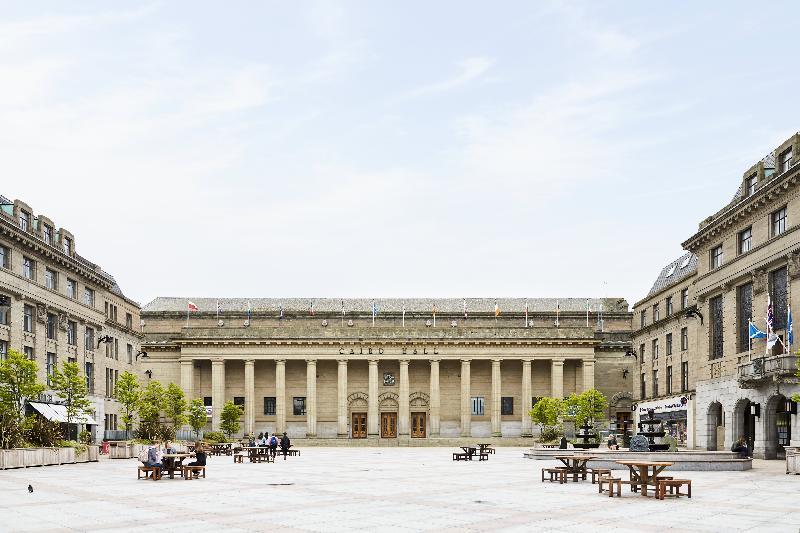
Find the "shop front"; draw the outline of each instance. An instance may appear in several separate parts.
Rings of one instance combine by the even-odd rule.
[[[694,403],[693,394],[680,395],[656,400],[640,402],[634,405],[635,420],[638,429],[638,423],[642,417],[646,417],[648,411],[653,409],[654,417],[661,420],[666,434],[675,438],[679,447],[690,449],[694,447],[694,426],[693,421]]]

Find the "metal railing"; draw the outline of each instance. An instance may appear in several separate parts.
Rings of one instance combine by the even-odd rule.
[[[738,378],[741,380],[758,379],[769,376],[778,375],[794,375],[798,369],[798,356],[793,354],[780,354],[782,355],[763,357],[755,357],[749,362],[739,364],[738,369]]]

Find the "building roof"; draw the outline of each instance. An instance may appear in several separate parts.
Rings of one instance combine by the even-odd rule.
[[[690,252],[688,252],[666,265],[661,271],[649,292],[648,297],[659,292],[663,289],[676,283],[696,273],[697,271],[697,256]]]
[[[142,313],[171,312],[187,312],[188,301],[194,303],[201,312],[215,313],[219,302],[220,312],[247,312],[249,306],[255,312],[265,312],[278,313],[282,306],[285,313],[307,313],[313,301],[314,312],[325,313],[341,313],[343,304],[346,312],[371,313],[373,301],[376,305],[379,313],[401,313],[404,307],[407,313],[431,313],[435,304],[437,313],[448,314],[464,314],[464,298],[374,298],[249,298],[213,298],[159,297],[142,307]],[[526,301],[530,312],[550,312],[555,313],[557,304],[561,312],[586,312],[587,300],[591,311],[595,312],[601,309],[606,312],[628,312],[628,302],[621,298],[590,299],[582,298],[568,298],[564,299],[548,298],[466,298],[467,312],[483,314],[494,313],[496,301],[502,313],[524,313]]]

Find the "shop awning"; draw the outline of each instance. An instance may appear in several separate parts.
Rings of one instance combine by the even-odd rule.
[[[58,404],[51,404],[36,402],[29,402],[30,405],[44,417],[54,422],[65,423],[67,422],[67,417],[66,406]],[[73,418],[72,423],[78,424],[97,425],[96,421],[91,416],[83,414],[85,415],[79,415]]]

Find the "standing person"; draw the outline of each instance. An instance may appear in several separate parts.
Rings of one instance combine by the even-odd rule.
[[[288,451],[291,446],[290,440],[288,437],[286,432],[284,432],[280,441],[280,445],[282,452],[284,456],[284,460],[286,460],[286,458]]]
[[[277,449],[279,442],[277,437],[275,433],[270,437],[269,442],[269,446],[271,455],[274,461],[277,451]]]

